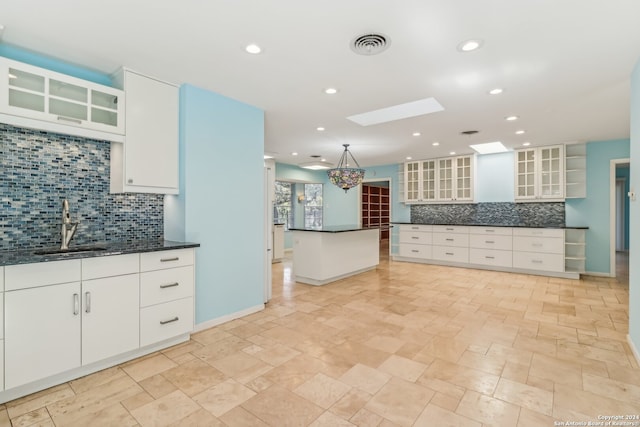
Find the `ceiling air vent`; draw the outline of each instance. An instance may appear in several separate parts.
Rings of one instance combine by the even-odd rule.
[[[388,37],[381,34],[375,34],[371,33],[367,34],[361,35],[352,40],[351,45],[351,49],[356,53],[362,55],[373,55],[378,54],[387,49],[390,44],[390,40]]]

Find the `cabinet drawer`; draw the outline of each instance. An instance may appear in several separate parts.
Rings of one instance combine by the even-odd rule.
[[[514,251],[513,254],[513,268],[557,272],[564,272],[564,258],[562,255],[547,253],[522,252]]]
[[[139,269],[139,254],[129,254],[125,255],[98,257],[82,259],[82,280],[138,273]]]
[[[518,237],[514,237],[513,244],[513,249],[517,251],[534,252],[560,254],[564,254],[564,239],[562,238],[529,237],[520,236]]]
[[[432,259],[432,245],[407,244],[400,244],[399,249],[399,255],[403,257],[419,258],[424,259]]]
[[[446,233],[469,233],[470,226],[454,226],[438,225],[434,225],[433,227],[433,231],[435,232]]]
[[[4,340],[0,340],[0,391],[5,389],[4,388]]]
[[[406,231],[410,231],[415,232],[415,231],[424,232],[431,232],[433,227],[432,225],[416,224],[401,224],[399,227],[400,232]]]
[[[144,307],[174,300],[193,296],[194,272],[193,266],[186,266],[177,268],[140,273],[141,289],[140,306]]]
[[[455,262],[462,263],[469,263],[469,249],[465,247],[435,246],[433,246],[433,259]]]
[[[403,231],[402,229],[399,234],[399,239],[400,243],[417,244],[432,244],[432,233],[428,232]]]
[[[463,247],[467,248],[469,245],[469,234],[457,234],[443,233],[439,233],[433,232],[433,245],[451,246],[458,247]]]
[[[0,339],[4,339],[4,294],[0,292]],[[0,384],[4,384],[2,383],[0,383]]]
[[[469,237],[469,246],[472,248],[489,249],[508,250],[512,250],[512,245],[513,237],[509,235],[489,235],[471,234]]]
[[[544,237],[564,238],[564,229],[535,228],[513,228],[513,235],[516,236]]]
[[[489,235],[493,235],[510,236],[513,234],[513,229],[510,227],[481,227],[477,226],[475,227],[470,227],[469,234]]]
[[[5,290],[7,291],[30,288],[48,285],[80,281],[81,275],[81,259],[70,260],[46,262],[29,264],[13,265],[5,267]]]
[[[4,291],[4,267],[0,267],[0,292]]]
[[[190,332],[193,328],[193,298],[186,298],[144,308],[140,310],[140,345],[142,347]]]
[[[471,248],[469,251],[469,263],[474,264],[491,266],[500,267],[512,267],[512,251],[508,250],[501,250],[485,249]]]
[[[179,267],[189,265],[193,265],[194,261],[194,253],[193,249],[177,249],[179,250],[174,250],[151,252],[140,254],[140,271],[147,271]]]

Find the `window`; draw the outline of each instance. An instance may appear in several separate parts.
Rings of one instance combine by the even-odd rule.
[[[304,199],[305,197],[304,216],[305,228],[321,228],[323,225],[323,184],[304,184]]]
[[[288,182],[276,181],[275,186],[274,221],[274,223],[280,224],[284,224],[285,231],[294,226],[294,219],[292,205],[293,207],[293,183]]]

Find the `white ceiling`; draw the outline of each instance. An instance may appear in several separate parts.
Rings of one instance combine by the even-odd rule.
[[[123,65],[171,82],[192,84],[264,109],[266,126],[265,151],[274,154],[277,161],[295,164],[309,161],[316,153],[336,163],[346,142],[361,166],[401,163],[407,155],[417,159],[473,152],[467,145],[499,140],[512,149],[529,140],[532,145],[629,138],[629,76],[640,55],[640,0],[323,0],[182,0],[178,1],[124,0],[1,0],[0,23],[5,26],[2,42],[106,73],[111,73]],[[345,117],[433,96],[445,109],[441,112],[362,128]],[[350,40],[370,31],[390,37],[391,47],[377,56],[360,56],[350,50]],[[458,43],[471,38],[483,39],[481,50],[463,53],[456,50]],[[260,55],[247,55],[244,46],[255,42],[264,49]],[[322,91],[329,86],[340,89],[337,95],[327,95]],[[501,95],[487,95],[495,87],[505,88]],[[475,136],[459,135],[465,130],[480,130]],[[519,115],[517,122],[504,121],[507,115]],[[519,128],[527,132],[523,135],[514,134]],[[318,133],[318,125],[327,129]]]

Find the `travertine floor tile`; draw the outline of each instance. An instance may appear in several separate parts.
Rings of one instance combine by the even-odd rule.
[[[217,417],[221,416],[230,410],[241,404],[257,394],[256,393],[233,379],[229,379],[208,389],[201,393],[194,396],[193,400],[208,411]]]
[[[297,387],[294,391],[297,394],[324,409],[328,409],[344,396],[351,388],[351,387],[341,382],[327,376],[321,373],[319,373],[309,380]]]
[[[379,366],[378,370],[403,379],[407,381],[414,382],[422,375],[427,368],[427,365],[402,357],[396,355],[392,355],[384,362]]]
[[[312,423],[311,422],[310,427],[352,427],[356,426],[356,425],[333,414],[329,411],[325,412]]]
[[[390,375],[378,371],[365,365],[357,364],[343,375],[339,378],[342,382],[362,390],[370,394],[375,394],[388,382],[391,377]]]
[[[553,397],[553,393],[548,391],[502,378],[499,382],[496,390],[493,395],[494,397],[532,410],[548,416],[552,415]]]
[[[262,393],[255,396],[245,402],[242,407],[269,425],[274,427],[299,426],[306,426],[315,420],[324,412],[322,408],[283,388],[275,385],[270,388],[268,393]]]
[[[181,391],[177,390],[165,396],[150,403],[133,410],[131,413],[142,427],[153,426],[166,426],[180,420],[201,409],[197,404]]]
[[[222,382],[228,377],[210,365],[198,359],[192,361],[163,372],[162,377],[166,379],[169,383],[178,388],[189,396],[193,396],[213,386]]]
[[[471,390],[468,390],[462,399],[456,413],[488,425],[503,426],[516,426],[520,409],[517,405],[515,405],[485,395]]]
[[[365,409],[369,410],[401,426],[411,426],[426,405],[435,393],[431,390],[416,384],[397,378],[393,378],[365,405]]]
[[[431,404],[429,404],[420,415],[413,426],[420,427],[430,427],[434,426],[443,427],[482,427],[481,423]]]
[[[144,359],[136,363],[130,363],[123,367],[124,371],[132,378],[136,381],[140,381],[170,369],[178,365],[166,356],[163,354],[157,354],[155,355]]]

